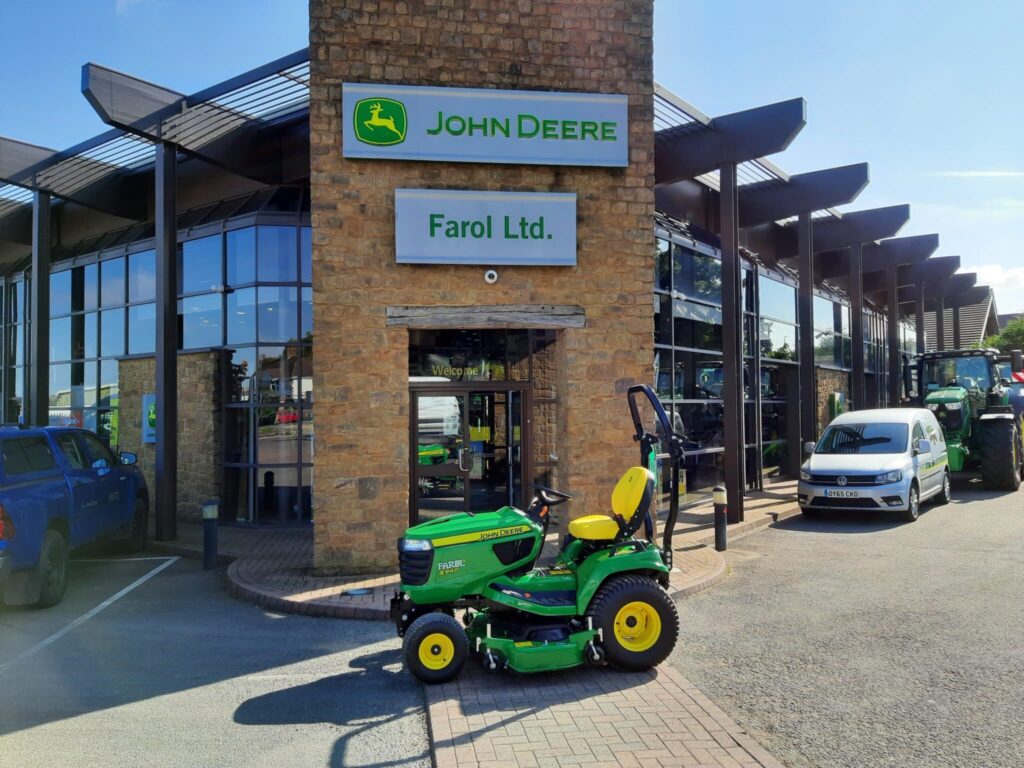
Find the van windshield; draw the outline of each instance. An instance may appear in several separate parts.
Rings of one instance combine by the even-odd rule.
[[[904,452],[907,446],[908,428],[906,424],[892,423],[865,424],[857,424],[831,425],[824,433],[815,450],[815,454],[899,454]]]

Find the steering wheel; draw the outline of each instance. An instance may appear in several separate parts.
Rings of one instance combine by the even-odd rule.
[[[553,506],[572,500],[573,496],[539,484],[534,484],[533,487],[541,501],[548,506]]]

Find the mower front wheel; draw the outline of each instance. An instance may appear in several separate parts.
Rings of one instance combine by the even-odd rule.
[[[612,666],[628,670],[642,670],[656,666],[666,659],[674,647],[678,637],[679,621],[675,605],[665,590],[653,579],[639,575],[622,575],[609,578],[598,590],[586,612],[595,626],[601,629],[603,646],[608,663]]]
[[[403,654],[406,667],[415,677],[428,684],[444,683],[453,679],[459,674],[469,654],[469,644],[465,629],[453,616],[443,613],[428,613],[414,620],[405,633],[403,647]]]

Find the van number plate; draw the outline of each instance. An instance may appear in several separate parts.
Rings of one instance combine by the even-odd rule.
[[[838,498],[859,498],[859,491],[842,489],[825,489],[825,497]]]

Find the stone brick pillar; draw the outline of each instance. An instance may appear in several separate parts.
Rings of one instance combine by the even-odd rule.
[[[829,396],[834,392],[841,392],[847,397],[847,404],[849,408],[850,388],[850,372],[823,368],[816,368],[817,406],[817,419],[819,436],[830,421],[828,403]]]
[[[314,311],[317,340],[314,508],[315,562],[318,569],[356,571],[392,570],[396,562],[395,541],[408,522],[409,452],[408,331],[386,326],[386,307],[408,305],[581,305],[586,313],[586,327],[559,331],[556,431],[559,451],[559,483],[575,495],[571,515],[607,510],[611,488],[623,470],[637,461],[624,394],[630,384],[650,381],[653,352],[651,309],[654,264],[652,0],[524,0],[508,3],[450,0],[367,3],[363,0],[310,0],[311,102],[310,106]],[[629,101],[630,166],[622,169],[391,161],[345,160],[341,153],[341,85],[344,81],[627,94]],[[398,187],[578,193],[578,267],[502,267],[499,282],[486,285],[482,267],[399,265],[395,264],[394,191]],[[538,436],[550,425],[534,425]]]
[[[177,486],[179,519],[197,520],[201,518],[201,503],[210,498],[222,498],[223,476],[223,455],[221,421],[221,366],[224,352],[217,350],[179,354],[177,363],[179,391],[178,418],[178,465]],[[155,393],[155,359],[151,357],[125,359],[119,362],[119,410],[118,415],[119,449],[136,453],[151,494],[155,486],[155,444],[142,442],[142,399],[144,394]]]

